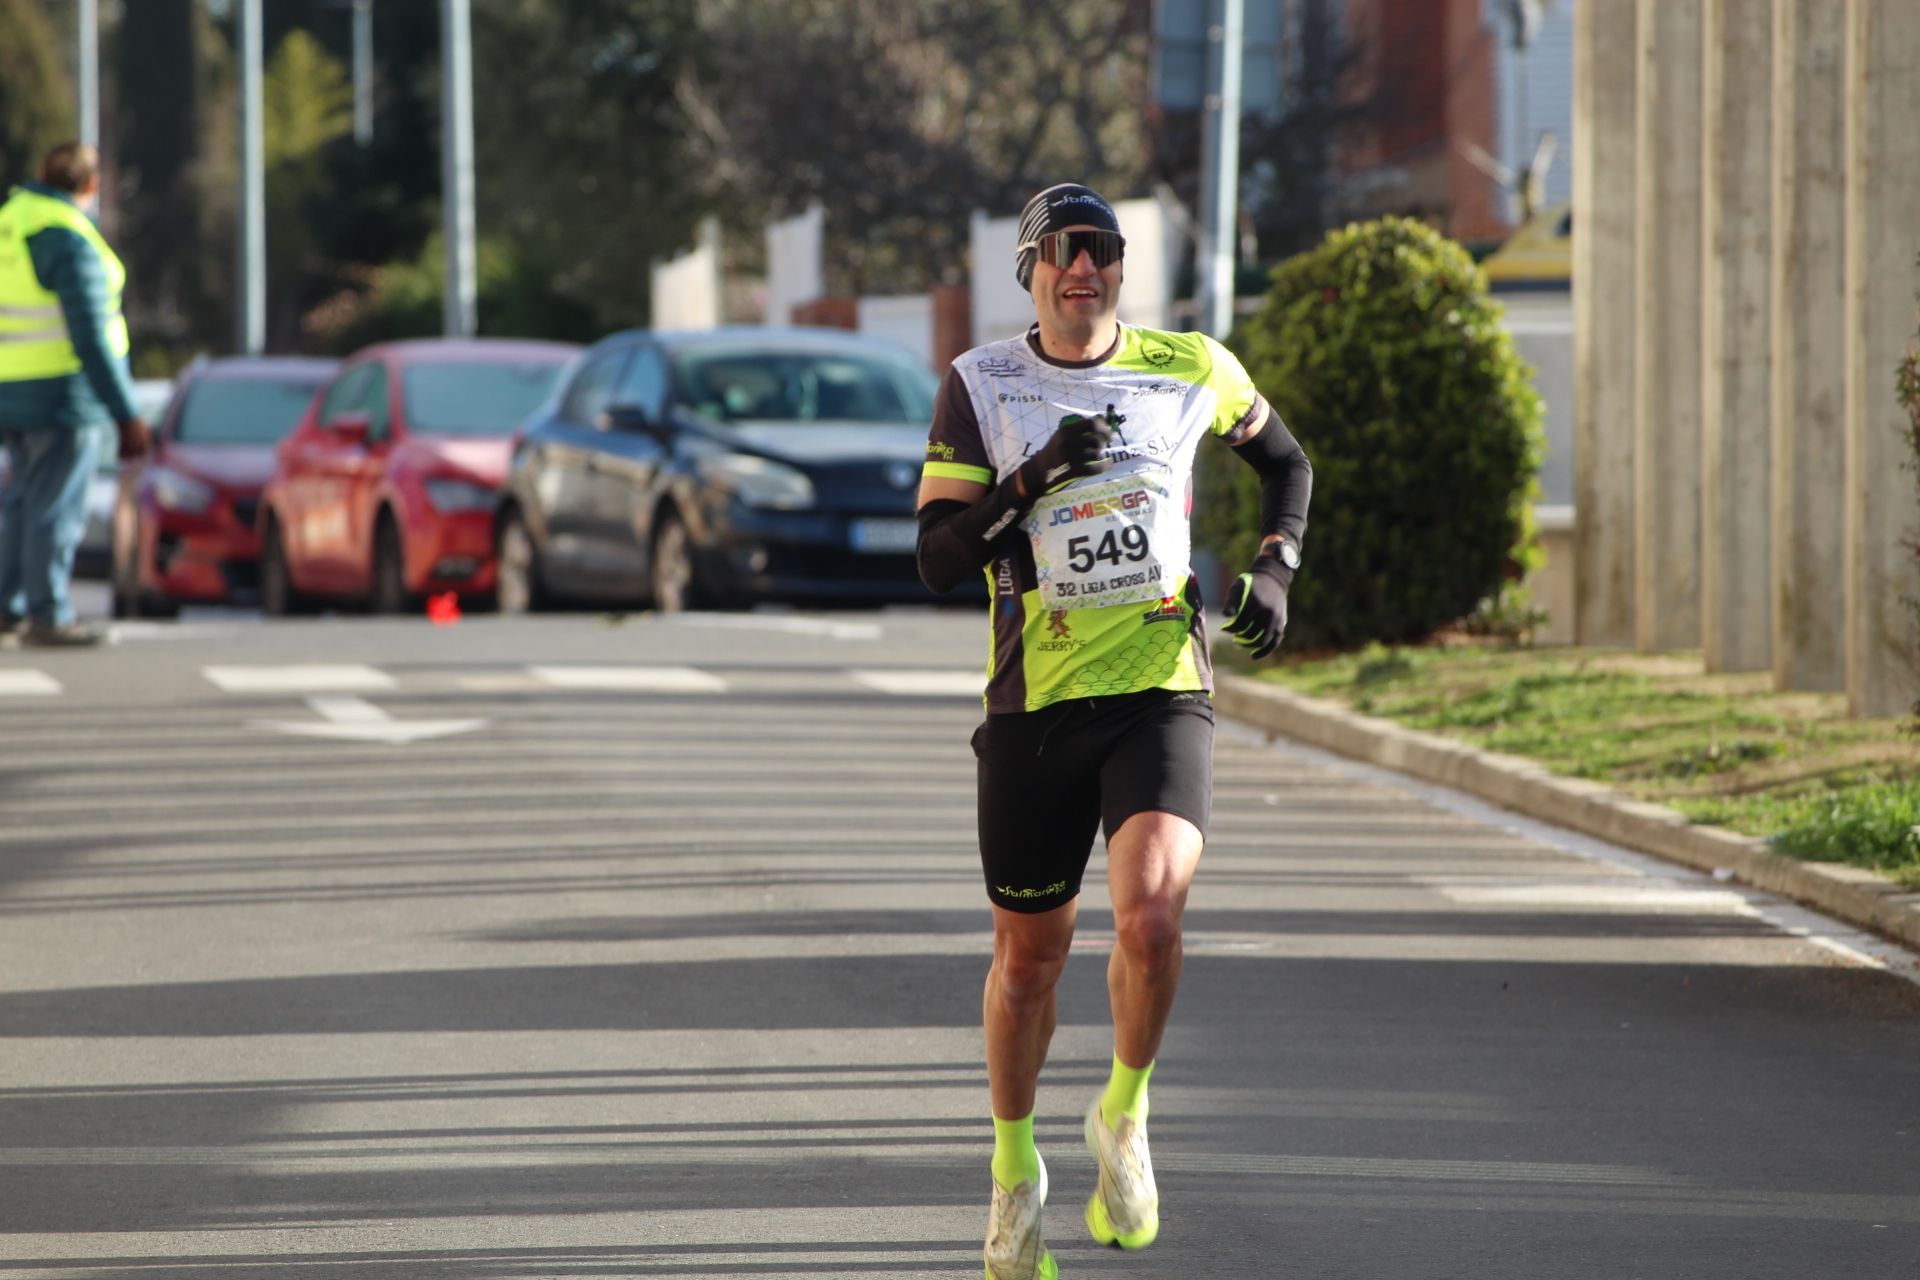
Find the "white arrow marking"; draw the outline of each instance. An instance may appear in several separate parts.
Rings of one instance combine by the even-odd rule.
[[[304,701],[324,718],[320,721],[282,722],[254,721],[254,727],[299,735],[358,741],[384,742],[395,745],[471,731],[488,723],[481,719],[394,721],[388,714],[361,698],[348,696],[325,697],[315,696]]]
[[[353,664],[305,664],[285,666],[216,666],[203,668],[203,675],[223,691],[241,693],[330,693],[365,692],[392,688],[395,682],[390,676],[369,666]]]

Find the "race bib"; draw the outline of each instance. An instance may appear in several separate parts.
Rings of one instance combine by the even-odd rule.
[[[1022,524],[1032,546],[1042,604],[1048,610],[1086,608],[1159,600],[1175,593],[1189,566],[1190,534],[1183,499],[1172,491],[1172,473],[1163,468],[1152,468],[1071,486],[1041,498]]]

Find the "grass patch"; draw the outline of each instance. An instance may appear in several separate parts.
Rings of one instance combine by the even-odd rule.
[[[1920,749],[1898,719],[1849,719],[1843,694],[1775,693],[1765,675],[1707,676],[1695,655],[1638,655],[1607,651],[1448,645],[1410,648],[1371,647],[1356,653],[1293,659],[1255,673],[1299,692],[1344,703],[1359,711],[1539,762],[1556,773],[1603,782],[1639,799],[1669,805],[1694,820],[1769,839],[1782,851],[1803,858],[1869,867],[1920,890]]]

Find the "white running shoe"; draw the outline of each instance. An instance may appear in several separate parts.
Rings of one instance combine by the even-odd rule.
[[[1097,1097],[1085,1118],[1085,1140],[1099,1167],[1098,1186],[1086,1209],[1085,1220],[1095,1241],[1131,1250],[1145,1248],[1155,1240],[1159,1228],[1158,1199],[1145,1128],[1124,1115],[1112,1129],[1105,1122]]]
[[[1024,1181],[1010,1192],[994,1181],[988,1233],[984,1252],[986,1280],[1057,1280],[1058,1268],[1042,1239],[1041,1220],[1048,1187],[1045,1165],[1042,1160],[1037,1181]]]

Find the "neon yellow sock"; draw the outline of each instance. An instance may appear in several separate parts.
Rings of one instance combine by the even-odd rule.
[[[1128,1067],[1115,1053],[1111,1076],[1101,1099],[1102,1118],[1109,1127],[1115,1126],[1122,1115],[1130,1116],[1137,1125],[1145,1126],[1149,1111],[1147,1087],[1154,1065],[1151,1061],[1143,1068]]]
[[[995,1149],[991,1167],[994,1179],[1002,1188],[1011,1191],[1021,1183],[1039,1179],[1041,1164],[1033,1133],[1033,1114],[1019,1120],[1005,1120],[994,1116]]]

